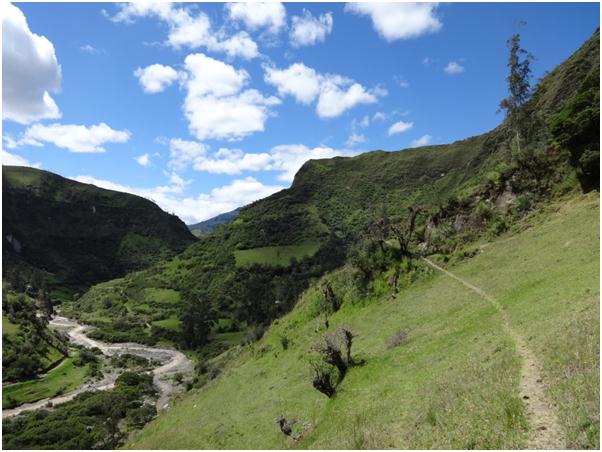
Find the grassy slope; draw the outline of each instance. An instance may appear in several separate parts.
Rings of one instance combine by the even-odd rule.
[[[383,300],[364,305],[347,303],[331,320],[331,325],[349,324],[358,335],[354,347],[356,357],[367,360],[364,366],[352,368],[331,401],[311,387],[306,355],[318,336],[314,331],[312,302],[319,292],[311,288],[293,312],[277,322],[260,342],[249,348],[231,350],[222,375],[201,389],[188,394],[167,412],[130,439],[129,448],[363,448],[524,448],[527,431],[518,389],[519,362],[511,341],[503,333],[498,313],[487,303],[455,281],[433,273],[400,293],[396,300]],[[535,225],[514,236],[508,235],[485,247],[481,254],[450,269],[495,295],[507,307],[516,329],[524,335],[543,363],[551,397],[558,405],[570,447],[598,448],[599,392],[599,248],[599,201],[593,194],[556,204],[548,212],[525,223]],[[280,415],[298,419],[295,431],[305,430],[303,439],[295,444],[279,432],[276,420]],[[409,341],[387,351],[384,343],[400,329],[408,333]],[[285,332],[292,344],[283,352],[279,337]]]
[[[30,402],[34,402],[46,398],[68,392],[82,385],[86,379],[87,366],[76,367],[74,362],[78,357],[70,357],[63,363],[56,367],[40,378],[9,385],[3,387],[2,391],[3,401],[2,399],[3,407],[6,407],[8,398],[12,397],[17,401],[17,405]]]
[[[319,247],[319,243],[315,242],[309,242],[298,245],[276,246],[263,247],[245,250],[238,250],[234,252],[236,261],[236,265],[240,267],[249,266],[253,264],[267,264],[275,266],[281,265],[286,267],[293,258],[300,260],[307,256],[313,256],[317,251]]]

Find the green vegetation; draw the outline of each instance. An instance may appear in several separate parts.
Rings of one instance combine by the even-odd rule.
[[[304,258],[313,256],[317,251],[319,247],[319,243],[315,242],[311,242],[298,245],[276,246],[263,247],[244,250],[238,250],[234,252],[237,267],[247,267],[253,264],[263,264],[275,266],[288,266],[293,259],[300,260]]]
[[[166,319],[155,321],[154,320],[153,325],[163,328],[165,328],[177,332],[181,330],[181,325],[180,320],[176,317],[171,317]]]
[[[81,386],[87,378],[88,374],[88,367],[76,364],[77,357],[70,357],[44,375],[38,378],[14,384],[3,386],[2,394],[3,398],[3,408],[11,408],[25,403],[34,402],[46,398],[52,397],[66,393]]]
[[[16,336],[20,330],[19,325],[11,322],[5,314],[3,314],[2,317],[2,334],[5,335],[10,336]]]
[[[275,322],[259,342],[230,350],[211,363],[222,368],[219,376],[172,406],[171,410],[131,437],[126,446],[136,448],[495,448],[525,448],[528,424],[519,395],[520,363],[513,344],[502,328],[502,320],[491,304],[457,282],[417,263],[415,282],[391,299],[387,282],[390,270],[376,277],[369,292],[363,297],[350,284],[346,268],[325,277],[343,301],[341,308],[329,316],[330,329],[315,330],[323,295],[319,285],[308,290],[293,312]],[[523,220],[511,232],[488,244],[480,253],[450,268],[496,296],[508,311],[514,328],[525,336],[544,364],[547,391],[560,409],[570,448],[598,448],[597,418],[599,395],[599,295],[598,291],[599,249],[590,245],[599,241],[599,205],[597,196],[565,198],[541,213]],[[340,326],[347,326],[355,332],[353,358],[363,364],[351,367],[331,400],[312,388],[308,354],[324,333]],[[297,420],[292,430],[302,438],[296,443],[281,434],[275,421],[281,416]],[[391,348],[390,340],[404,330],[406,338]],[[283,335],[289,340],[286,350],[281,344]]]
[[[154,404],[144,401],[156,393],[150,375],[125,372],[117,378],[115,388],[109,391],[96,391],[84,392],[71,401],[60,405],[51,410],[44,409],[28,413],[3,421],[3,432],[2,441],[3,449],[113,449],[118,447],[126,436],[128,431],[139,428],[156,415]]]
[[[16,294],[3,283],[3,301],[2,308],[3,324],[2,331],[3,339],[2,348],[3,382],[7,381],[14,382],[33,378],[59,361],[67,354],[67,347],[62,337],[47,328],[47,311],[41,308],[41,302],[31,297],[33,291],[28,289],[26,293]],[[38,295],[42,299],[47,299],[46,294],[42,293]],[[40,316],[36,315],[38,308],[45,315]]]
[[[26,167],[3,166],[3,225],[5,240],[3,247],[3,267],[14,269],[22,265],[42,269],[53,274],[47,278],[51,292],[60,302],[69,299],[73,295],[100,281],[120,276],[130,271],[141,269],[181,251],[196,240],[177,216],[165,213],[152,202],[137,196],[104,189],[70,180],[48,172]],[[14,278],[8,280],[15,286]]]

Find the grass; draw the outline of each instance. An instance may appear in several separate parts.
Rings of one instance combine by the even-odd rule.
[[[180,296],[179,292],[171,289],[157,288],[145,288],[143,292],[143,296],[147,303],[153,305],[153,304],[164,305],[171,305],[178,304],[180,300]]]
[[[470,260],[457,268],[456,272],[483,288],[498,299],[507,310],[514,324],[519,328],[542,363],[550,396],[558,406],[561,420],[566,430],[569,449],[599,448],[599,370],[600,366],[599,317],[599,199],[597,193],[577,199],[571,199],[551,207],[547,213],[550,217],[549,221],[528,229],[523,233],[488,246],[478,260]],[[529,222],[533,224],[541,221],[541,214]]]
[[[86,379],[87,366],[78,367],[73,363],[78,357],[70,357],[63,363],[59,365],[40,378],[5,386],[2,389],[3,405],[3,409],[7,407],[9,397],[12,397],[19,405],[66,393],[82,385]]]
[[[153,324],[154,325],[170,330],[175,331],[181,331],[181,323],[178,317],[171,317],[166,319],[154,321]]]
[[[18,334],[19,330],[19,325],[12,323],[4,313],[2,316],[2,334],[5,335],[9,335],[9,336]]]
[[[238,250],[234,252],[237,267],[246,267],[255,264],[267,264],[275,266],[288,266],[293,258],[299,260],[305,257],[310,257],[315,254],[319,247],[319,242],[307,242],[299,245],[273,246],[262,247],[244,250]]]
[[[318,338],[312,313],[319,291],[310,288],[294,311],[274,324],[261,341],[248,347],[235,347],[220,357],[222,372],[218,378],[171,404],[170,410],[130,438],[127,448],[345,448],[452,449],[525,448],[527,435],[527,422],[519,396],[520,363],[511,340],[502,332],[500,316],[487,302],[452,279],[438,273],[424,277],[391,300],[387,297],[368,303],[347,301],[339,312],[330,318],[331,329],[344,323],[356,332],[353,355],[366,364],[351,368],[332,400],[312,389],[307,358],[312,345]],[[530,226],[514,236],[505,236],[483,249],[482,253],[451,268],[498,298],[509,312],[515,328],[524,336],[545,366],[545,382],[551,396],[557,403],[570,448],[599,448],[598,420],[599,416],[599,255],[598,248],[599,210],[596,196],[584,196],[556,206],[543,216],[530,219]],[[293,431],[304,434],[296,444],[280,433],[276,421],[281,414],[296,421]],[[407,333],[407,341],[388,349],[387,340],[402,330]],[[280,339],[283,334],[289,338],[289,347],[283,351]]]

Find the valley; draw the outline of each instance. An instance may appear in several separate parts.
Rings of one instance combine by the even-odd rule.
[[[250,52],[254,47],[220,40],[229,29],[206,27],[215,40],[203,44],[174,68],[159,64],[127,70],[142,99],[169,90],[186,93],[180,117],[215,113],[207,102],[220,102],[224,125],[204,120],[187,130],[198,142],[162,135],[149,124],[172,121],[172,114],[145,106],[154,116],[139,118],[147,132],[116,131],[104,123],[92,127],[36,122],[19,135],[2,135],[6,149],[43,147],[61,132],[55,145],[80,154],[106,154],[117,162],[109,170],[131,181],[126,185],[90,176],[64,177],[47,169],[62,168],[61,174],[78,174],[100,155],[85,155],[73,166],[37,164],[3,150],[2,185],[3,218],[2,321],[3,449],[280,449],[436,449],[551,450],[600,448],[600,28],[559,59],[531,87],[533,57],[522,45],[518,30],[507,40],[507,97],[498,102],[504,117],[486,132],[447,143],[426,134],[391,150],[363,135],[380,126],[384,144],[422,126],[405,119],[404,103],[360,117],[348,117],[346,150],[328,148],[329,135],[313,150],[304,145],[278,145],[248,153],[232,144],[263,128],[263,121],[279,121],[275,110],[287,96],[296,97],[295,108],[304,109],[315,100],[321,127],[354,106],[374,109],[389,93],[380,82],[371,87],[333,73],[320,73],[299,62],[284,70],[266,56],[259,68],[274,96],[247,87],[253,72],[222,62],[199,52]],[[109,5],[120,12],[110,18],[115,29],[142,17],[165,21],[171,34],[181,21],[195,25],[210,18],[194,5],[127,4]],[[422,56],[421,71],[451,93],[464,92],[454,85],[473,61],[459,57],[445,66],[435,58]],[[314,77],[314,98],[283,85],[287,77]],[[382,4],[405,17],[406,7],[432,14],[440,5]],[[465,98],[453,111],[477,122],[477,105]],[[311,131],[295,119],[279,130],[286,137]],[[349,3],[340,12],[357,19],[373,6]],[[118,155],[102,144],[130,141],[131,150]],[[428,90],[433,111],[442,96],[432,85]],[[153,188],[138,188],[150,177],[168,181]],[[316,23],[332,29],[332,13],[325,12]],[[90,58],[110,58],[113,54],[82,49]],[[493,87],[475,84],[471,99]],[[314,16],[306,8],[290,25]],[[217,186],[219,178],[240,176],[229,185]],[[90,130],[97,135],[93,144],[80,142]],[[395,74],[396,90],[410,87]],[[229,146],[213,150],[207,141],[223,142]],[[250,34],[237,28],[236,39],[250,39]],[[328,102],[342,96],[340,112]],[[144,51],[168,50],[159,42]],[[23,16],[15,5],[8,5],[15,18]],[[392,41],[381,30],[373,39]],[[232,132],[233,120],[248,121]],[[231,4],[220,15],[246,5]],[[105,21],[109,14],[103,9],[96,19]],[[271,2],[261,8],[285,8]]]

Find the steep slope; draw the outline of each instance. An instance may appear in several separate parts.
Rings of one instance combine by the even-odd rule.
[[[74,289],[83,288],[97,282],[120,276],[129,271],[141,269],[181,251],[195,240],[182,221],[175,216],[166,213],[152,202],[137,196],[103,189],[73,181],[48,172],[31,168],[3,166],[3,251],[4,277],[9,270],[25,265],[32,266],[52,274],[49,283]]]
[[[307,292],[292,313],[275,322],[262,340],[250,346],[238,347],[206,365],[221,369],[217,378],[190,392],[129,441],[128,447],[141,448],[470,448],[485,449],[525,448],[538,432],[524,406],[521,379],[521,357],[498,310],[480,295],[450,277],[421,265],[418,279],[392,298],[386,287],[389,274],[384,274],[373,293],[359,297],[349,286],[349,275],[345,269],[324,277],[344,301],[340,310],[329,317],[329,329],[314,330],[320,313],[322,292],[318,284]],[[591,245],[599,242],[599,200],[596,194],[566,197],[524,220],[512,231],[491,242],[481,242],[478,255],[455,265],[441,264],[498,300],[513,329],[520,334],[541,365],[542,386],[561,425],[561,440],[567,448],[599,448],[599,248]],[[343,325],[354,331],[352,355],[358,364],[350,368],[331,399],[313,389],[310,360],[321,337]],[[295,441],[281,433],[276,422],[280,416],[293,421]]]

